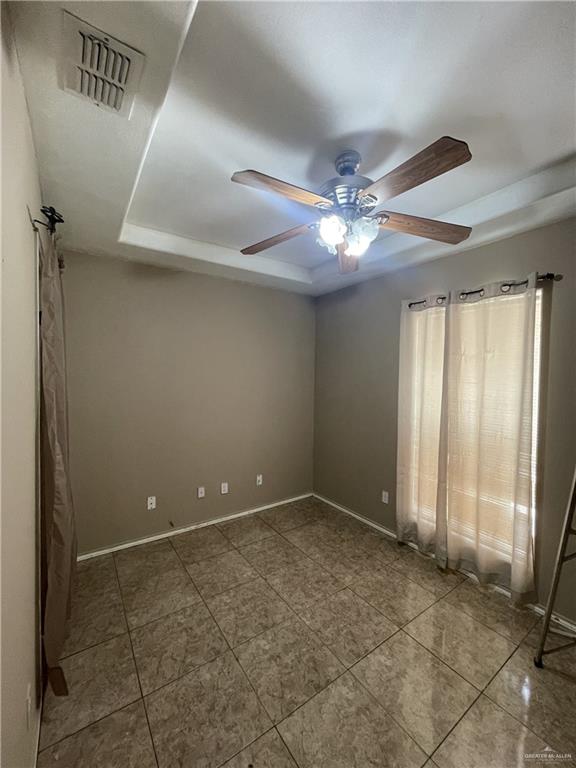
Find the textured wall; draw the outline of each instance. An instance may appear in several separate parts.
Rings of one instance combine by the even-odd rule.
[[[2,701],[2,734],[1,763],[8,768],[28,768],[34,764],[39,713],[35,711],[36,638],[35,487],[35,372],[36,353],[35,288],[35,239],[26,207],[38,216],[40,205],[40,193],[35,154],[23,88],[6,3],[2,3],[2,226],[1,336],[2,340],[1,425],[2,450],[1,457],[1,514],[2,652],[1,661]],[[31,688],[32,713],[28,724],[26,702],[29,684]]]
[[[64,280],[66,305],[71,441],[71,473],[78,520],[80,552],[91,551],[170,529],[170,522],[179,527],[308,492],[312,489],[314,369],[314,300],[291,293],[110,259],[68,253]],[[157,510],[146,511],[146,497],[157,495]],[[229,481],[230,493],[224,497],[219,493],[220,481]],[[206,498],[198,501],[195,487],[206,486]],[[264,474],[264,486],[255,487],[256,473]]]
[[[501,241],[396,272],[322,297],[317,301],[316,329],[317,347],[315,418],[315,491],[394,530],[395,518],[399,328],[401,301],[455,288],[470,287],[505,278],[521,277],[534,270],[564,273],[564,281],[554,284],[551,306],[550,349],[545,410],[545,456],[542,469],[542,500],[538,518],[537,561],[541,600],[546,597],[572,473],[576,459],[576,233],[574,220],[568,220]],[[566,564],[559,604],[560,611],[576,620],[576,561]],[[390,504],[386,506],[380,501],[382,489],[390,491]]]

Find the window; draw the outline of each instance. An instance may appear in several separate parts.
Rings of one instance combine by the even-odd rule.
[[[404,306],[402,319],[399,409],[398,484],[398,526],[400,539],[417,542],[421,550],[433,552],[449,565],[474,571],[484,579],[508,585],[520,595],[533,589],[533,562],[542,309],[542,296],[534,275],[527,282],[495,284],[473,292],[459,292],[438,305],[438,297]]]

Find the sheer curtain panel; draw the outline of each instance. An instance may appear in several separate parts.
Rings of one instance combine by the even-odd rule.
[[[509,588],[517,601],[534,599],[534,529],[541,302],[537,298],[536,273],[524,281],[495,283],[473,291],[456,291],[447,296],[445,311],[432,306],[432,301],[406,303],[402,311],[400,369],[398,466],[398,533],[400,540],[416,542],[421,550],[435,553],[440,563],[475,573],[481,581],[497,583]]]
[[[400,541],[416,543],[422,551],[435,552],[439,450],[446,308],[446,296],[432,296],[417,302],[403,302],[400,333],[400,359],[397,472],[397,533]]]

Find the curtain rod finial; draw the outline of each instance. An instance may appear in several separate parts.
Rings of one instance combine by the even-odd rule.
[[[51,233],[54,233],[56,230],[56,224],[64,223],[64,219],[62,215],[55,208],[51,206],[43,206],[41,209],[41,213],[47,218],[48,222],[46,226]]]

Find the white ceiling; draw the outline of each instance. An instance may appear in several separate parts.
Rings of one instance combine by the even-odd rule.
[[[253,168],[316,191],[334,173],[333,162],[339,151],[353,147],[364,155],[361,172],[375,179],[444,134],[468,141],[473,161],[389,202],[389,208],[474,226],[467,248],[575,213],[575,11],[573,3],[239,2],[200,2],[190,23],[193,2],[66,3],[79,16],[144,52],[148,59],[133,118],[126,122],[58,90],[55,70],[59,41],[59,3],[17,3],[17,35],[39,156],[45,202],[60,208],[65,215],[64,246],[258,282],[318,294],[399,266],[451,253],[451,248],[404,235],[387,235],[372,246],[356,275],[338,276],[335,261],[307,235],[253,257],[241,257],[238,249],[314,217],[303,206],[229,182],[234,170]]]

